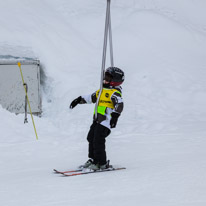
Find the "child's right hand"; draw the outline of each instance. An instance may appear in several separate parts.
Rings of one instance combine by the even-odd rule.
[[[73,100],[70,105],[70,109],[72,109],[78,104],[79,104],[82,98],[80,95],[79,97]]]

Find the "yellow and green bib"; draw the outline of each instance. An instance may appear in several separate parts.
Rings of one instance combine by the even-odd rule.
[[[109,89],[103,88],[102,91],[99,101],[98,108],[97,107],[98,113],[99,113],[103,115],[105,114],[105,111],[107,107],[113,109],[114,109],[114,107],[113,103],[111,99],[111,97],[115,92],[120,94],[121,96],[121,93],[116,89]],[[99,92],[100,91],[99,89],[96,93],[96,97],[98,98]]]

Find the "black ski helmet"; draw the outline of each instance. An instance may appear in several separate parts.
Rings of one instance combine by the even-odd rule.
[[[104,79],[110,82],[110,86],[118,86],[122,84],[125,78],[124,73],[122,70],[116,67],[110,67],[108,68],[107,68],[105,72],[105,76]]]

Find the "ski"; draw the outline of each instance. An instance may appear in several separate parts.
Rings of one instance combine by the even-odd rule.
[[[53,169],[54,172],[60,174],[71,173],[80,172],[84,170],[82,169],[71,170],[65,171],[58,171],[60,170]]]
[[[105,172],[114,171],[126,169],[127,168],[121,167],[123,168],[110,168],[102,170],[98,170],[94,171],[95,170],[91,171],[87,171],[81,170],[79,173],[76,169],[72,174],[72,172],[68,172],[60,173],[63,175],[68,177],[82,175],[97,173],[101,172]]]

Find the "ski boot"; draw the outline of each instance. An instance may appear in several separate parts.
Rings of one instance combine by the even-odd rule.
[[[81,169],[85,169],[89,167],[89,166],[93,164],[93,160],[91,159],[90,159],[86,162],[85,163],[85,164],[79,166],[78,168]]]
[[[110,168],[112,168],[111,164],[110,166],[109,163],[110,161],[109,160],[105,163],[107,164],[102,165],[93,163],[88,167],[86,168],[94,171],[100,170],[104,170]]]

